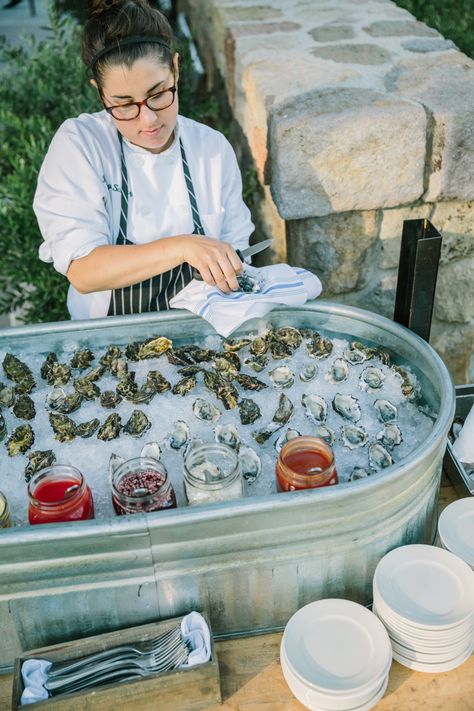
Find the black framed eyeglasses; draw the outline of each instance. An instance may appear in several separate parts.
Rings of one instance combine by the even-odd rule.
[[[175,85],[165,90],[152,95],[141,101],[137,102],[132,102],[125,104],[106,107],[104,103],[104,109],[117,120],[122,121],[134,120],[139,116],[142,106],[145,105],[152,111],[158,112],[171,106],[174,101],[177,88]],[[101,95],[102,101],[104,96]]]

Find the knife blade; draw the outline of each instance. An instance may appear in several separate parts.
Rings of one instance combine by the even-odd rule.
[[[236,253],[243,263],[245,257],[251,256],[260,252],[269,247],[272,243],[272,239],[268,239],[242,250],[236,249]],[[193,269],[193,278],[197,280],[202,280],[201,276],[197,269]]]

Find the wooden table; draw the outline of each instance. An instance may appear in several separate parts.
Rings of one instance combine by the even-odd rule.
[[[303,711],[305,707],[294,698],[284,680],[279,662],[279,652],[281,632],[218,642],[216,646],[220,669],[223,704],[202,711]],[[429,674],[411,671],[394,661],[390,671],[388,688],[384,697],[375,708],[379,711],[474,711],[474,655],[462,665],[449,673]],[[0,711],[10,709],[12,675],[0,676]],[[439,511],[458,497],[453,488],[443,477],[440,495]],[[177,700],[176,711],[180,711],[179,700]],[[115,706],[109,711],[122,711]],[[159,711],[159,700],[155,710]]]

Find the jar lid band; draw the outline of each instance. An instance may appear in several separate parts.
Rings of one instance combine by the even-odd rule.
[[[89,64],[92,69],[99,59],[105,55],[115,51],[119,50],[124,46],[136,44],[151,43],[159,44],[170,52],[170,46],[160,38],[155,36],[148,35],[144,36],[130,36],[123,39],[118,39],[111,43],[95,54]]]

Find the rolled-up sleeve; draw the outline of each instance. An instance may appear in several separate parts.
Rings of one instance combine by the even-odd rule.
[[[221,240],[231,243],[234,248],[245,249],[249,243],[249,238],[254,229],[250,212],[242,199],[242,178],[234,150],[226,138],[222,137],[223,141],[223,164],[222,202],[225,212],[220,236]]]
[[[53,263],[55,270],[66,275],[71,261],[85,256],[97,247],[111,242],[111,216],[106,208],[109,200],[107,186],[103,180],[101,166],[97,155],[70,119],[62,125],[54,137],[40,169],[33,207],[44,240],[39,249],[39,256],[42,261]]]

